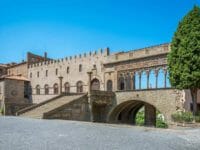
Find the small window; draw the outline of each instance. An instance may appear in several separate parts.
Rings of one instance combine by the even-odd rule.
[[[48,70],[46,70],[46,77],[48,77]]]
[[[40,86],[38,84],[36,87],[36,95],[40,95]]]
[[[68,66],[67,69],[67,74],[69,74],[69,70],[70,71]]]
[[[79,72],[82,72],[82,65],[80,63],[79,68]]]
[[[32,78],[32,73],[30,73],[30,78]]]
[[[39,78],[39,70],[37,73],[37,77]]]
[[[58,69],[56,69],[56,75],[58,75]]]
[[[96,69],[96,65],[94,63],[93,68],[94,69]]]

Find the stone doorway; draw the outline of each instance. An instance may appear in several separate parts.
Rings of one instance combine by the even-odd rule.
[[[98,79],[93,79],[91,82],[91,90],[100,90],[100,83]]]
[[[106,106],[108,105],[104,104],[93,104],[92,112],[93,114],[93,121],[96,122],[106,122]]]

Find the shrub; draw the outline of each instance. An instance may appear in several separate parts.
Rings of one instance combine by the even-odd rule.
[[[144,124],[144,111],[141,111],[137,113],[136,118],[136,125],[143,126]]]
[[[162,120],[163,119],[157,118],[156,123],[156,128],[168,128],[168,127],[167,123]]]
[[[195,119],[194,118],[191,112],[178,112],[174,114],[172,114],[172,118],[174,122],[178,122],[182,123],[186,122],[187,123],[191,122]]]

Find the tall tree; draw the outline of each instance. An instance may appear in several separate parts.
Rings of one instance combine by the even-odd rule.
[[[180,89],[190,89],[192,98],[193,106],[193,115],[196,115],[198,111],[197,102],[197,93],[199,88],[200,90],[200,9],[198,6],[194,6],[194,7],[182,20],[179,24],[177,29],[172,40],[171,47],[171,51],[168,56],[168,63],[170,78],[171,83],[173,87]]]

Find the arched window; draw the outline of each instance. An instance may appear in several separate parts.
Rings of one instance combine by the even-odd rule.
[[[70,93],[70,85],[67,81],[64,85],[65,91],[65,93]]]
[[[77,93],[82,93],[83,91],[83,85],[82,81],[78,81],[77,84]]]
[[[157,85],[158,83],[157,87],[160,88],[164,88],[164,79],[165,81],[164,77],[165,79],[164,70],[163,69],[159,69],[158,74],[158,78],[157,76],[158,80],[157,78],[158,82]]]
[[[58,94],[58,84],[56,82],[53,87],[54,91],[54,94]]]
[[[155,88],[156,88],[156,75],[154,70],[151,70],[149,73],[149,87],[150,89]]]
[[[140,74],[141,73],[137,72],[136,71],[134,79],[135,81],[135,88],[136,90],[140,89]]]
[[[93,79],[91,82],[91,90],[100,90],[100,83],[98,79]]]
[[[82,72],[82,65],[80,63],[79,68],[79,72]]]
[[[70,71],[68,66],[67,69],[67,74],[69,74],[69,70]]]
[[[45,91],[45,95],[48,95],[49,93],[49,85],[46,84],[44,87]]]
[[[131,78],[130,73],[127,73],[125,80],[126,80],[126,90],[131,90],[131,82],[132,82]]]
[[[125,90],[125,86],[124,77],[121,75],[118,80],[118,89],[121,90]]]
[[[108,80],[107,83],[107,91],[113,91],[113,85],[112,80]]]
[[[36,88],[36,95],[40,95],[40,85],[37,85]]]
[[[147,89],[147,75],[146,71],[143,71],[141,74],[141,89]]]

